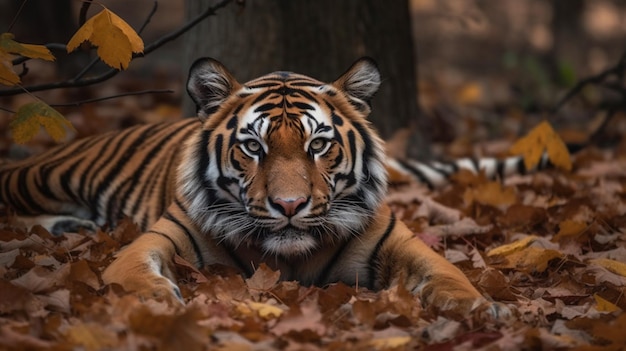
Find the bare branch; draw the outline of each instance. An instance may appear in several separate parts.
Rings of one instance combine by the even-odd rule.
[[[216,11],[228,5],[233,0],[224,0],[209,8],[195,18],[178,29],[158,39],[145,47],[143,53],[137,54],[133,54],[133,59],[139,57],[143,57],[167,43],[177,38],[201,21],[208,17],[216,14]],[[82,87],[91,85],[106,81],[120,72],[116,69],[111,69],[101,74],[93,77],[74,79],[66,81],[49,83],[24,87],[24,89],[32,92],[65,88]],[[23,93],[23,88],[10,88],[5,90],[0,90],[0,96],[11,96]]]
[[[147,26],[150,23],[151,19],[157,11],[158,7],[158,2],[159,1],[155,0],[154,3],[153,7],[151,11],[146,19],[138,31],[139,34],[143,33],[142,32]]]
[[[605,80],[611,76],[616,76],[622,79],[626,71],[626,51],[625,51],[615,66],[611,67],[596,75],[584,79],[580,81],[562,98],[560,100],[553,109],[553,111],[557,111],[568,101],[573,97],[577,95],[583,88],[589,84],[602,84]],[[622,87],[621,91],[624,91],[624,88]]]
[[[90,103],[103,101],[121,97],[128,96],[151,94],[174,93],[174,91],[170,89],[158,89],[156,90],[146,90],[131,92],[127,92],[109,96],[78,101],[76,102],[57,104],[49,104],[49,106],[54,107],[77,107],[86,104]]]
[[[3,111],[8,113],[15,114],[16,112],[12,110],[5,108],[4,108],[0,106],[0,111]]]
[[[92,0],[84,0],[81,7],[79,15],[79,27],[81,27],[85,24],[86,20],[87,13],[92,3]]]
[[[18,18],[28,0],[23,0],[18,10],[8,28],[7,28],[6,32],[10,32],[17,21]]]

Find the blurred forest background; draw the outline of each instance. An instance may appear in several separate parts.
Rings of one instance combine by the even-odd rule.
[[[79,135],[93,134],[139,122],[173,119],[194,114],[184,86],[188,68],[197,57],[210,56],[222,61],[241,82],[275,70],[291,70],[329,81],[339,76],[354,60],[363,55],[371,56],[378,61],[385,82],[374,102],[373,121],[386,139],[391,139],[400,131],[413,156],[428,155],[426,144],[464,139],[462,146],[477,140],[520,135],[532,127],[539,118],[547,118],[560,129],[587,132],[600,110],[624,108],[626,97],[601,89],[586,89],[560,109],[554,110],[559,99],[581,79],[597,74],[621,61],[626,49],[626,2],[618,0],[408,0],[385,2],[370,0],[324,1],[249,0],[231,3],[184,35],[142,58],[132,60],[129,69],[95,86],[41,91],[35,94],[50,104],[66,104],[88,99],[150,89],[172,89],[174,93],[127,96],[91,104],[55,107],[76,125]],[[16,18],[22,0],[0,0],[0,28],[11,31],[19,42],[36,44],[66,43],[76,30],[82,2],[70,0],[29,0]],[[141,34],[146,44],[160,39],[218,1],[170,0],[158,2],[158,8]],[[28,73],[22,77],[24,86],[70,79],[88,63],[95,53],[86,52],[63,56],[61,51],[52,51],[58,58],[56,64],[30,60],[26,66]],[[101,2],[136,29],[144,25],[155,1],[145,0],[106,0]],[[21,149],[12,145],[8,133],[9,112],[0,111],[1,153],[20,157]],[[0,107],[15,111],[19,105],[32,98],[24,94],[10,95],[0,86]],[[101,9],[93,4],[87,18]],[[44,133],[34,143],[47,144]],[[109,69],[103,65],[96,67],[92,74]]]

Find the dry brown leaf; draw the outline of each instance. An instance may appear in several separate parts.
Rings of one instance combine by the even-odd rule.
[[[290,306],[289,310],[285,313],[279,321],[270,331],[279,336],[290,334],[304,340],[316,340],[325,335],[327,329],[322,320],[322,315],[316,300],[311,298],[305,300],[298,306]]]
[[[277,284],[280,277],[280,271],[272,271],[267,265],[263,263],[258,267],[254,273],[250,278],[246,279],[246,283],[249,289],[254,292],[260,293],[269,291]]]
[[[118,343],[116,334],[112,331],[104,328],[101,325],[93,323],[85,323],[79,322],[76,324],[71,326],[64,331],[66,337],[75,347],[78,346],[88,351],[92,351],[115,348]]]
[[[502,268],[512,268],[531,273],[534,272],[543,272],[547,269],[550,262],[554,259],[563,258],[563,254],[556,250],[538,248],[534,247],[528,247],[521,250],[511,253],[506,256],[506,264],[497,265]]]
[[[503,210],[517,202],[517,196],[514,188],[505,186],[498,182],[491,182],[479,185],[474,188],[467,188],[464,194],[464,200],[467,205],[470,205],[474,202],[499,208]]]

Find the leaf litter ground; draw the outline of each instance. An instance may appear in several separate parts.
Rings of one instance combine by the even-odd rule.
[[[100,275],[118,249],[140,234],[130,222],[122,222],[113,232],[69,233],[56,238],[38,227],[30,234],[16,227],[11,217],[4,218],[0,235],[0,348],[61,350],[81,348],[87,350],[113,349],[258,350],[273,349],[324,350],[361,349],[488,350],[529,348],[591,350],[621,350],[626,342],[626,296],[626,154],[586,149],[577,156],[572,173],[555,170],[509,178],[502,184],[466,172],[456,175],[451,185],[435,192],[396,177],[387,202],[420,238],[462,269],[482,292],[494,299],[516,307],[516,318],[503,324],[479,324],[469,316],[454,321],[423,310],[418,300],[400,286],[379,292],[338,284],[320,288],[300,286],[297,282],[278,282],[278,273],[262,266],[247,280],[226,266],[197,270],[182,259],[176,258],[180,286],[186,301],[184,308],[153,300],[141,301],[116,286],[104,286]]]

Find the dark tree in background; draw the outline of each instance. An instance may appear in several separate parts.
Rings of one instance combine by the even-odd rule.
[[[216,58],[226,65],[241,82],[278,70],[286,70],[306,74],[324,81],[332,81],[338,77],[360,56],[370,56],[377,61],[383,78],[381,89],[374,99],[371,120],[385,138],[390,138],[394,132],[402,128],[417,130],[419,111],[417,100],[416,67],[414,48],[411,34],[409,4],[407,0],[388,1],[372,0],[271,0],[263,1],[247,0],[244,7],[231,6],[195,27],[186,37],[184,66],[189,67],[195,59],[205,56]],[[199,0],[187,0],[187,17],[191,18],[213,2]],[[411,154],[416,155],[423,152],[424,139],[415,132],[411,141]],[[195,113],[195,107],[187,98],[184,111],[189,115]]]

